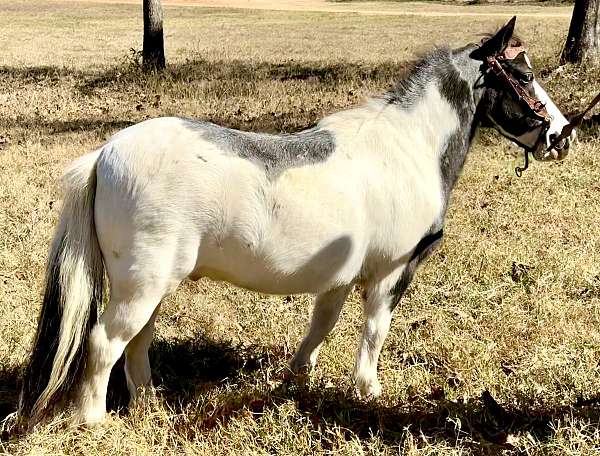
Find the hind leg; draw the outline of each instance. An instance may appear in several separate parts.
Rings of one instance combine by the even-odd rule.
[[[319,350],[326,336],[330,333],[338,319],[342,307],[353,286],[348,286],[335,289],[317,296],[315,299],[314,307],[309,330],[300,345],[290,363],[290,369],[296,373],[305,367],[309,369],[315,366]]]
[[[91,331],[88,348],[88,358],[76,407],[76,418],[79,423],[92,424],[103,421],[106,410],[106,396],[109,377],[112,368],[121,355],[128,344],[148,323],[164,294],[154,292],[136,293],[124,298],[122,293],[113,293],[110,301],[95,327]]]
[[[140,393],[152,386],[150,362],[149,360],[148,351],[152,341],[155,322],[161,305],[157,306],[149,320],[141,331],[130,341],[125,350],[125,371],[128,389],[130,394],[130,404],[134,403]]]

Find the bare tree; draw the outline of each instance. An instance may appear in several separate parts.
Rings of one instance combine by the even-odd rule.
[[[144,25],[143,48],[143,62],[144,68],[152,70],[161,70],[165,68],[164,38],[163,37],[163,12],[161,0],[143,0],[143,17]]]
[[[575,63],[590,62],[595,63],[600,62],[600,0],[576,0],[566,43],[562,53],[561,60],[562,63]]]

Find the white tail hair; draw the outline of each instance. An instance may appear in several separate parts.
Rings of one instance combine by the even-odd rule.
[[[89,333],[97,318],[98,308],[102,303],[104,267],[96,233],[94,219],[94,203],[96,188],[96,163],[101,149],[77,159],[63,175],[64,201],[60,220],[51,246],[46,274],[45,292],[31,358],[25,371],[19,407],[19,416],[28,422],[29,427],[52,413],[57,407],[64,406],[71,396],[85,365]]]

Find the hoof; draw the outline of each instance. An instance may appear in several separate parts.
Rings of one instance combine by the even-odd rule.
[[[315,362],[314,364],[311,360],[301,359],[294,357],[289,364],[289,369],[293,375],[300,376],[306,376],[310,374],[314,367]]]
[[[368,401],[376,399],[381,395],[382,391],[382,387],[377,378],[371,379],[364,379],[357,378],[355,381],[355,389],[358,396],[360,398]]]

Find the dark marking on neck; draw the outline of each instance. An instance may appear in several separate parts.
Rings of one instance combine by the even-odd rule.
[[[477,127],[475,120],[476,105],[472,88],[479,73],[471,70],[473,81],[468,81],[461,75],[452,58],[448,62],[444,73],[439,79],[439,88],[442,96],[452,107],[455,111],[459,120],[459,128],[451,134],[447,141],[440,157],[440,168],[446,208],[452,190],[462,170],[468,152]],[[464,48],[455,52],[465,54]],[[467,67],[466,73],[470,72]]]

